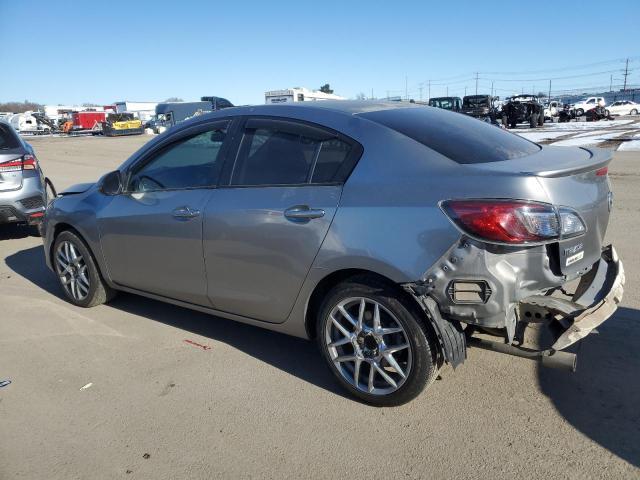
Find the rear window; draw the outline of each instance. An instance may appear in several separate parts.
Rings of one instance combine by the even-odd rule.
[[[19,141],[11,126],[4,124],[0,123],[0,150],[6,150],[18,148],[21,146]]]
[[[390,109],[360,114],[361,116],[390,128],[415,140],[460,164],[488,163],[518,158],[538,152],[540,148],[538,145],[490,124],[462,114],[449,112],[441,109],[424,107]]]

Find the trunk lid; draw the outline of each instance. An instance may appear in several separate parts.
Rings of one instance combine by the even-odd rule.
[[[548,147],[544,146],[538,153],[521,158],[499,162],[476,164],[471,167],[508,174],[521,174],[535,176],[551,204],[561,207],[569,207],[578,212],[586,227],[586,232],[582,236],[559,241],[549,247],[554,266],[561,274],[572,275],[591,266],[599,259],[609,219],[612,197],[608,175],[596,173],[612,161],[612,151],[603,149],[592,148]]]
[[[21,169],[9,171],[3,171],[2,166],[3,163],[11,162],[20,160],[24,152],[20,149],[13,149],[9,150],[0,150],[0,192],[5,191],[17,190],[22,187],[23,173]]]

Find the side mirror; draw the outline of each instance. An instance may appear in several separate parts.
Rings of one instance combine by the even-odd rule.
[[[122,178],[120,173],[117,169],[116,171],[111,172],[102,177],[99,188],[100,192],[106,195],[112,196],[121,193],[122,189]]]

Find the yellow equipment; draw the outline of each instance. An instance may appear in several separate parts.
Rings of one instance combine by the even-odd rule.
[[[127,113],[121,113],[117,114],[109,114],[103,125],[103,133],[107,136],[117,136],[142,134],[144,130],[141,120],[134,118],[133,114]]]

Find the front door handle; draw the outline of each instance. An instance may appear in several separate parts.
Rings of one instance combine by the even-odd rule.
[[[188,206],[182,206],[184,207],[179,207],[172,211],[172,215],[174,218],[183,219],[187,219],[194,218],[200,215],[200,211],[192,208]]]
[[[307,220],[319,218],[323,217],[325,215],[325,211],[322,209],[313,209],[308,206],[304,205],[302,206],[297,206],[289,208],[284,212],[285,217],[292,220]]]

